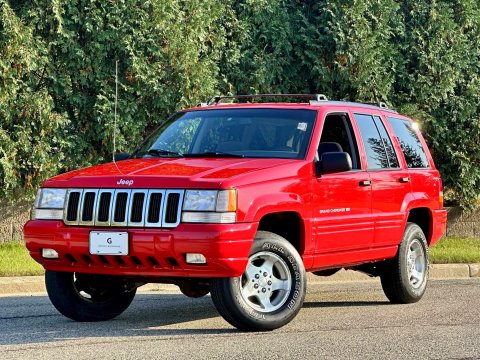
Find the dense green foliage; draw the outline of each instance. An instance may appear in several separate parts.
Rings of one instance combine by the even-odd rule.
[[[68,124],[67,118],[60,112],[54,111],[53,100],[44,84],[44,74],[48,61],[46,45],[41,39],[36,39],[31,32],[3,1],[0,1],[0,138],[0,198],[4,196],[11,197],[21,196],[26,192],[32,192],[46,176],[55,175],[64,159],[64,153],[58,149],[68,147],[63,136],[63,130]]]
[[[480,9],[476,0],[268,0],[161,0],[139,1],[130,0],[14,1],[0,0],[0,197],[10,199],[31,195],[42,180],[55,172],[105,161],[111,158],[114,123],[115,61],[119,61],[119,124],[117,132],[118,150],[132,150],[139,141],[164,118],[177,109],[203,101],[218,93],[293,92],[324,93],[330,98],[341,100],[374,101],[384,100],[399,110],[419,120],[445,182],[448,196],[466,207],[474,206],[480,194]]]

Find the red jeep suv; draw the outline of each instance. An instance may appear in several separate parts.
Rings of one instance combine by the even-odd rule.
[[[342,268],[358,270],[380,278],[385,295],[394,303],[417,302],[425,292],[428,275],[428,247],[436,243],[445,232],[446,220],[441,179],[416,122],[387,108],[385,104],[369,104],[329,101],[322,95],[245,95],[216,97],[206,104],[175,113],[124,160],[82,169],[59,175],[46,181],[38,192],[30,220],[24,227],[26,245],[32,257],[46,268],[45,280],[49,298],[61,314],[78,321],[93,321],[110,319],[122,313],[131,303],[138,287],[146,283],[173,283],[187,296],[200,297],[210,293],[218,312],[232,325],[244,331],[276,329],[292,321],[302,306],[306,291],[306,271],[322,276],[332,274]],[[306,98],[307,102],[254,102],[262,96],[272,99],[279,97]]]

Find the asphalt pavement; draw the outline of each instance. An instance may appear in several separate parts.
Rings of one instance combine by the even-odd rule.
[[[291,323],[276,331],[265,333],[243,333],[236,330],[218,316],[209,296],[199,299],[190,299],[172,290],[140,292],[126,312],[114,320],[98,323],[76,323],[58,314],[45,295],[0,296],[0,359],[175,359],[410,359],[480,359],[480,278],[431,280],[425,296],[419,303],[407,305],[393,305],[387,302],[378,280],[311,284],[303,309]]]

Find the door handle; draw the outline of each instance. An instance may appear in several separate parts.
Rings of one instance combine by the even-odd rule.
[[[401,177],[400,179],[399,177],[399,182],[402,183],[406,183],[410,182],[410,177]]]
[[[371,180],[363,180],[359,182],[359,185],[362,186],[370,186],[371,184]]]

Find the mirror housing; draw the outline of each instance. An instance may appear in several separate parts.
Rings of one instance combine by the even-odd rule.
[[[351,158],[349,154],[345,152],[327,152],[323,153],[321,159],[316,164],[316,169],[317,175],[335,173],[343,172],[352,170],[352,163]]]
[[[131,156],[129,155],[131,154],[127,153],[121,152],[123,153],[115,153],[114,156],[115,161],[120,161],[128,159]]]

